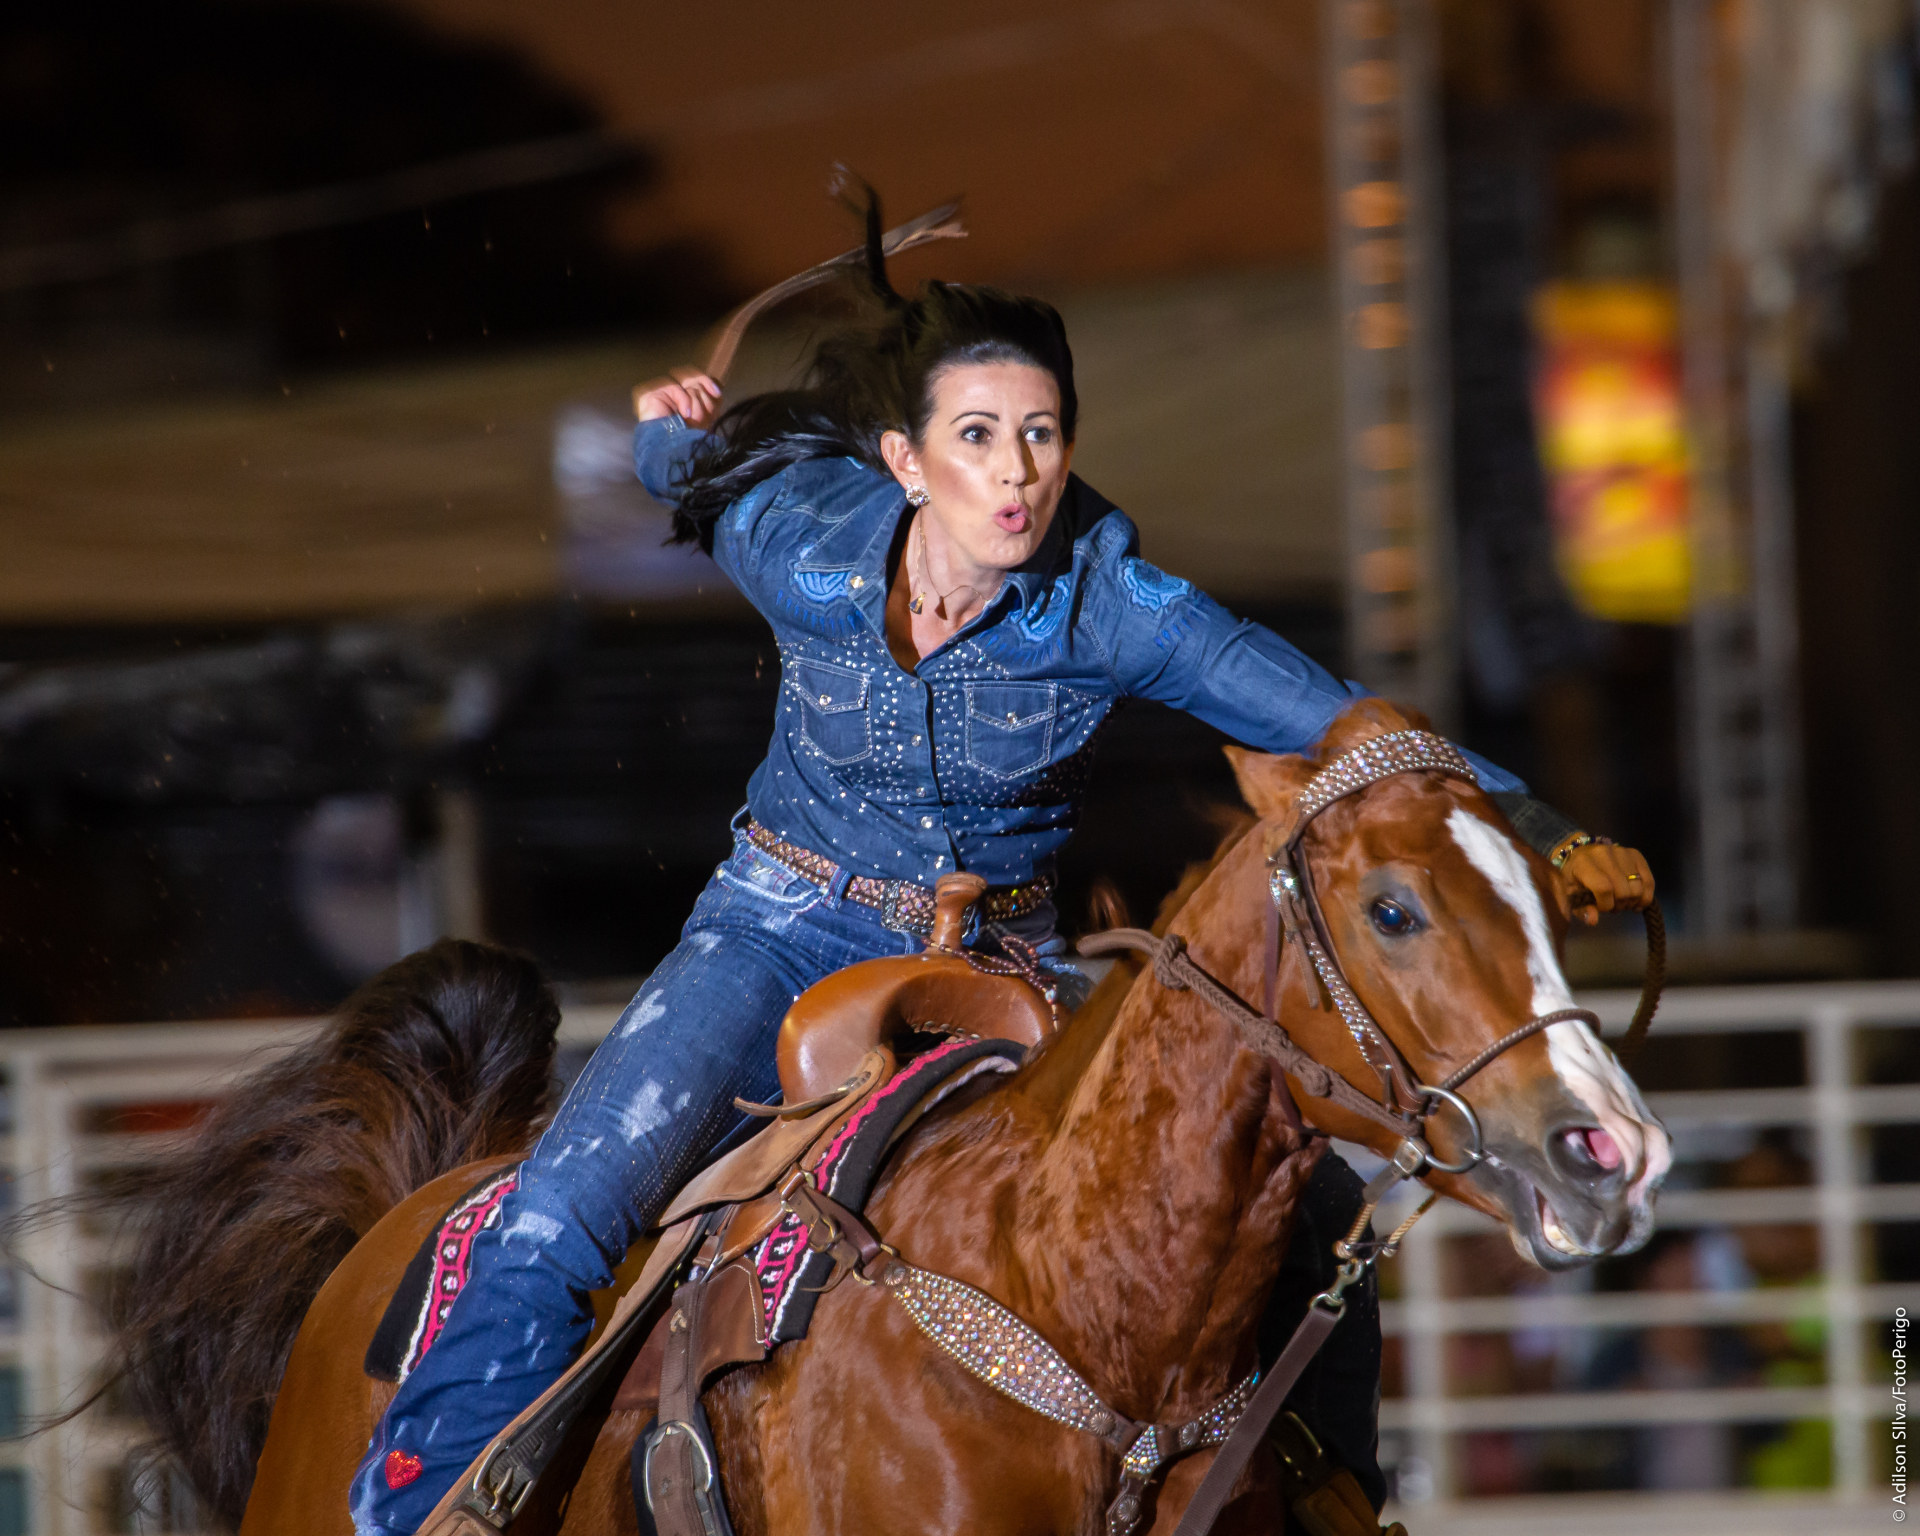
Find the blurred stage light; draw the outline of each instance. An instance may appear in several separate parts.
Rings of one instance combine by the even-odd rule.
[[[1560,282],[1544,288],[1533,306],[1541,354],[1535,394],[1541,452],[1549,481],[1558,566],[1578,605],[1594,617],[1620,622],[1679,623],[1689,612],[1690,583],[1687,515],[1689,466],[1676,339],[1676,302],[1670,290],[1654,283]]]

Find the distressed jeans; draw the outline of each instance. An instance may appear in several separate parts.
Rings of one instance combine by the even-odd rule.
[[[780,1020],[800,992],[840,968],[866,959],[919,952],[919,938],[884,927],[874,909],[840,901],[737,838],[734,854],[715,870],[674,950],[647,980],[582,1073],[521,1170],[494,1223],[473,1240],[468,1282],[431,1347],[399,1388],[351,1485],[351,1510],[359,1536],[409,1536],[492,1437],[554,1381],[579,1352],[591,1328],[590,1293],[610,1284],[614,1267],[719,1143],[742,1124],[734,1097],[764,1102],[778,1095],[774,1047]],[[1038,945],[1043,961],[1064,954],[1049,907],[1008,928]],[[391,1488],[386,1464],[396,1450],[414,1477]]]

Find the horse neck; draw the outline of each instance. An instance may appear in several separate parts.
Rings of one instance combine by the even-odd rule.
[[[1277,1076],[1264,1059],[1241,1049],[1231,1028],[1203,1000],[1161,987],[1148,972],[1138,980],[1059,1107],[1055,1125],[1022,1196],[1014,1246],[1029,1294],[1052,1311],[1049,1334],[1129,1416],[1165,1422],[1201,1411],[1253,1367],[1255,1326],[1282,1254],[1294,1202],[1317,1154],[1305,1153],[1275,1090]],[[1223,859],[1173,921],[1203,963],[1241,990],[1262,972],[1265,888],[1255,837]]]

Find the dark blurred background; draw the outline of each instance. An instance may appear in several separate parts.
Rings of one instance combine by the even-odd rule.
[[[671,946],[766,743],[779,664],[766,629],[703,558],[660,548],[664,522],[626,469],[626,389],[697,352],[701,330],[744,294],[851,244],[857,232],[823,189],[835,160],[857,167],[902,217],[964,190],[973,236],[907,259],[908,270],[1038,291],[1067,314],[1086,404],[1076,468],[1140,522],[1146,553],[1335,666],[1416,702],[1590,826],[1646,848],[1663,883],[1682,980],[1913,973],[1904,875],[1920,858],[1914,672],[1904,651],[1917,532],[1920,203],[1911,174],[1911,39],[1902,20],[1855,20],[1822,75],[1743,54],[1684,3],[1457,0],[1416,8],[1278,0],[927,8],[751,3],[676,13],[596,1],[193,4],[80,4],[8,14],[0,39],[0,1026],[306,1013],[443,931],[521,944],[577,989],[616,997]],[[1138,917],[1216,837],[1212,808],[1233,797],[1214,731],[1143,704],[1117,715],[1063,879],[1066,923],[1083,928],[1094,879],[1114,881]],[[781,317],[750,340],[738,389],[788,376],[829,310]],[[1618,981],[1638,964],[1630,924],[1575,946],[1577,976]],[[1779,144],[1753,101],[1770,99],[1799,136]]]

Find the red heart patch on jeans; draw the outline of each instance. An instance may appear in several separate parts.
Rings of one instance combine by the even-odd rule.
[[[385,1479],[390,1489],[397,1490],[407,1486],[419,1477],[423,1470],[423,1463],[420,1457],[397,1450],[389,1452],[384,1465]]]

